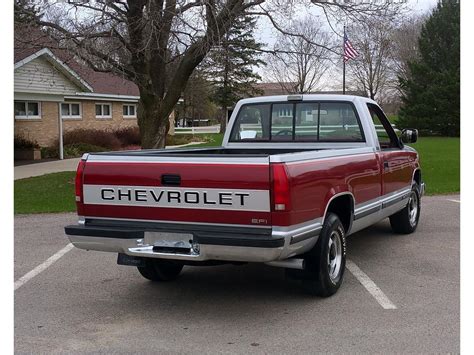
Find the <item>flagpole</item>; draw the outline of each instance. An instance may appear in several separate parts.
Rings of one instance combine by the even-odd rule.
[[[345,95],[345,77],[346,67],[344,55],[345,49],[345,39],[346,33],[345,26],[344,24],[343,44],[343,54],[342,58],[343,62],[343,95]]]

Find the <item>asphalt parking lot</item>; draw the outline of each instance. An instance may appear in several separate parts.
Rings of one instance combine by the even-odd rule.
[[[348,238],[348,255],[353,264],[363,272],[396,308],[385,309],[352,272],[346,271],[344,284],[335,296],[325,299],[311,297],[303,293],[297,282],[284,279],[284,270],[261,265],[202,267],[186,267],[177,282],[156,285],[141,277],[135,268],[116,265],[116,254],[68,249],[55,263],[28,279],[15,292],[15,353],[24,353],[313,353],[317,352],[372,353],[459,353],[460,311],[459,297],[460,287],[460,240],[459,195],[423,197],[422,216],[417,232],[411,235],[394,235],[387,220]],[[15,237],[14,270],[15,281],[44,263],[50,257],[68,245],[62,226],[76,222],[75,214],[24,215],[15,217]]]

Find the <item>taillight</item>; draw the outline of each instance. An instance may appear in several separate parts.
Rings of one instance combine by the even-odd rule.
[[[75,180],[75,196],[76,202],[82,203],[83,201],[83,174],[86,162],[85,160],[81,160],[78,165]]]
[[[272,164],[273,197],[273,202],[272,211],[288,211],[291,209],[290,192],[290,184],[286,168],[284,164]]]

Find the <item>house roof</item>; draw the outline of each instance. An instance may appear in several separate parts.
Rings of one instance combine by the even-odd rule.
[[[284,88],[286,87],[290,87],[296,85],[296,83],[288,83],[282,84],[278,82],[268,82],[264,83],[257,83],[255,87],[263,92],[262,96],[282,95],[289,94],[289,91]]]
[[[93,88],[76,72],[64,63],[52,53],[50,49],[44,48],[38,51],[15,63],[14,68],[17,69],[39,57],[45,58],[46,60],[70,80],[83,90],[88,92],[92,92]]]
[[[110,73],[97,72],[92,69],[75,58],[73,54],[62,48],[48,34],[34,26],[22,27],[15,27],[14,54],[15,68],[25,62],[39,56],[44,56],[51,62],[56,62],[57,68],[63,72],[66,76],[72,80],[80,83],[79,87],[83,88],[86,91],[91,91],[98,94],[121,95],[130,96],[139,96],[139,91],[137,86],[132,82],[120,76]]]
[[[286,83],[272,82],[268,82],[264,83],[257,83],[256,87],[264,92],[261,96],[265,96],[284,95],[293,94],[296,92],[287,90],[286,88],[296,87],[297,83],[290,82]],[[338,91],[312,91],[305,94],[324,94],[341,95],[343,94],[342,90]],[[355,91],[351,90],[351,91],[346,90],[345,95],[366,96],[363,92],[359,91]]]

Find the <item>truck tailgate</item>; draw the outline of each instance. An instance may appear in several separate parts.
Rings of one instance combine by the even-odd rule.
[[[179,223],[183,222],[229,224],[256,226],[271,225],[270,198],[270,170],[268,157],[179,157],[91,154],[84,165],[82,175],[82,196],[77,197],[78,211],[85,218],[106,218],[142,220]]]

